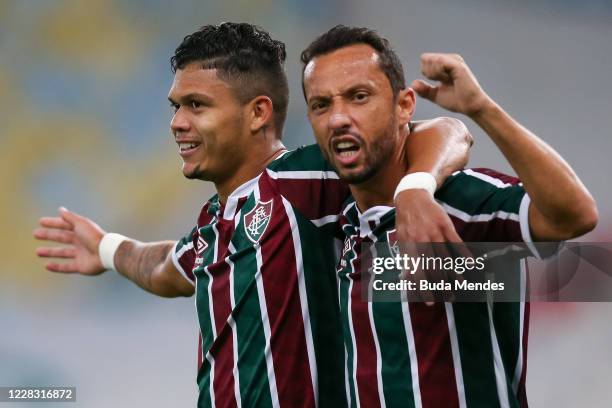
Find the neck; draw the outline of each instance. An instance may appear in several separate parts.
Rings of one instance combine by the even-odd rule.
[[[267,144],[264,149],[255,148],[251,150],[241,167],[229,178],[220,182],[215,182],[215,186],[221,203],[225,203],[227,199],[238,187],[261,174],[265,169],[269,163],[279,156],[283,152],[287,150],[280,140],[275,139],[274,142]]]
[[[363,212],[375,206],[394,206],[393,196],[397,185],[406,172],[408,165],[405,158],[405,149],[406,137],[401,137],[397,147],[393,153],[391,159],[386,161],[376,174],[364,182],[357,184],[349,184],[350,190],[360,211]]]

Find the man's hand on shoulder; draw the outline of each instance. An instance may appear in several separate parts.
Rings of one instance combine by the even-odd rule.
[[[410,189],[399,193],[395,201],[396,211],[396,227],[398,242],[403,243],[458,242],[462,242],[455,229],[448,215],[445,211],[435,200],[428,191],[421,189]]]
[[[437,203],[432,195],[428,191],[421,189],[409,189],[398,194],[395,201],[396,211],[396,235],[398,242],[398,248],[401,254],[417,258],[422,256],[443,258],[452,256],[445,244],[436,245],[433,243],[459,243],[463,242],[457,233],[450,218],[441,205]],[[419,268],[408,273],[404,271],[399,278],[415,282],[418,287],[420,281],[425,280],[431,282],[436,282],[442,279],[448,282],[461,277],[456,275],[452,276],[441,270],[429,269]],[[420,290],[416,294],[430,307],[436,299],[431,291]],[[453,248],[469,256],[469,252],[459,244]]]

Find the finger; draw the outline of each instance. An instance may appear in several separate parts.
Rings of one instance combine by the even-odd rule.
[[[444,273],[443,264],[445,259],[448,255],[445,244],[443,240],[443,236],[441,232],[436,231],[433,235],[432,242],[427,245],[426,258],[434,261],[425,268],[424,269],[424,273],[429,282],[436,283],[441,281],[444,282],[448,282],[446,274]],[[442,290],[429,291],[429,299],[435,302],[445,301],[446,297],[446,292]],[[430,301],[424,303],[428,306],[432,306],[434,302]],[[442,260],[442,263],[438,263],[437,260]]]
[[[36,248],[36,252],[37,256],[41,257],[66,258],[76,258],[76,249],[73,247],[40,247]]]
[[[416,250],[416,244],[410,241],[398,240],[399,250],[399,254],[403,256],[413,257],[417,256]],[[400,279],[414,280],[414,272],[409,269],[402,269],[400,272]]]
[[[435,100],[438,91],[438,87],[432,85],[422,80],[414,80],[411,85],[411,87],[419,96],[423,98],[431,101]]]
[[[426,242],[435,243],[441,243],[445,242],[445,236],[442,230],[438,230],[440,231],[435,231],[432,233],[431,234],[429,240]]]
[[[452,73],[460,62],[458,60],[451,57],[447,54],[433,53],[426,53],[421,55],[421,71],[424,76],[429,79],[447,83],[452,81]]]
[[[64,243],[68,244],[73,242],[74,233],[70,231],[36,228],[33,233],[34,237],[39,240],[43,240],[52,241],[60,243]]]
[[[59,229],[68,230],[72,230],[72,225],[67,222],[60,217],[42,217],[39,219],[39,223],[42,227]]]
[[[455,285],[455,281],[461,279],[461,275],[457,273],[454,269],[448,269],[444,267],[438,271],[439,273],[436,277],[437,280],[442,280],[450,285],[450,289],[441,291],[439,294],[445,302],[453,302],[455,298],[454,291]],[[435,256],[443,260],[442,264],[446,266],[447,260],[456,258],[452,250],[456,245],[445,242],[434,244],[436,252]]]
[[[443,233],[445,242],[458,243],[463,243],[463,241],[456,231],[456,230],[452,224],[452,223],[443,228]]]
[[[60,263],[52,262],[53,263],[48,263],[45,265],[46,269],[52,272],[65,273],[76,273],[78,272],[78,268],[75,262],[64,263]]]
[[[438,273],[435,269],[435,266],[433,269],[423,266],[421,272],[422,276],[430,283],[438,282]],[[426,306],[430,307],[434,305],[438,294],[432,290],[428,290],[423,292],[423,299]],[[425,258],[423,259],[430,259],[435,257],[434,245],[430,242],[422,245],[422,252]]]
[[[444,230],[449,243],[446,247],[449,251],[448,255],[456,259],[460,258],[467,259],[472,259],[473,255],[466,244],[465,245],[457,233],[452,223]],[[454,282],[461,283],[465,280],[464,272],[459,272],[456,270],[449,270],[446,274],[446,278],[451,284],[452,290],[447,293],[446,302],[456,302],[462,293],[458,290],[454,289],[457,287]]]
[[[60,214],[60,215],[63,219],[64,220],[70,224],[73,225],[81,218],[81,216],[71,211],[64,207],[60,207],[58,210]]]
[[[459,62],[465,62],[463,58],[460,54],[452,53],[454,54],[447,54],[449,57]]]
[[[448,242],[452,243],[451,247],[453,251],[453,253],[457,254],[462,257],[467,258],[473,258],[474,256],[470,250],[469,246],[464,243],[464,242],[458,234],[452,224],[444,230],[444,232]]]
[[[424,281],[425,282],[432,283],[431,275],[423,263],[424,260],[431,256],[432,252],[431,243],[425,242],[421,243],[415,244],[415,256],[421,258],[421,262],[415,270],[413,276],[419,288],[421,287],[420,283]],[[435,298],[433,292],[428,289],[423,290],[419,289],[418,294],[419,301],[423,302],[429,306],[433,305]]]

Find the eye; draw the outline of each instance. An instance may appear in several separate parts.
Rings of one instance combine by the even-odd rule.
[[[176,113],[178,111],[179,107],[179,105],[175,103],[172,103],[171,101],[170,106],[171,108],[174,113]]]
[[[367,93],[363,91],[359,91],[361,92],[356,92],[353,96],[353,100],[354,100],[358,102],[365,102],[368,98],[369,97],[368,93]]]
[[[203,104],[197,101],[193,100],[190,103],[191,108],[194,109],[198,109],[202,107],[203,105]]]
[[[310,107],[311,111],[316,112],[314,113],[320,112],[326,108],[327,108],[328,104],[327,102],[321,101],[316,101],[312,103]]]

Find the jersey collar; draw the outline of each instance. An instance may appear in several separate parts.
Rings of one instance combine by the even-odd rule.
[[[370,208],[363,212],[360,211],[355,202],[351,202],[347,207],[343,213],[351,224],[358,235],[362,238],[372,234],[373,230],[381,223],[381,220],[386,219],[386,216],[395,208],[390,206],[375,206]]]
[[[217,194],[209,201],[209,213],[216,216],[218,218],[222,218],[226,220],[233,220],[236,213],[244,203],[248,197],[253,191],[258,182],[261,174],[256,177],[244,183],[238,187],[229,195],[226,204],[221,204]]]

